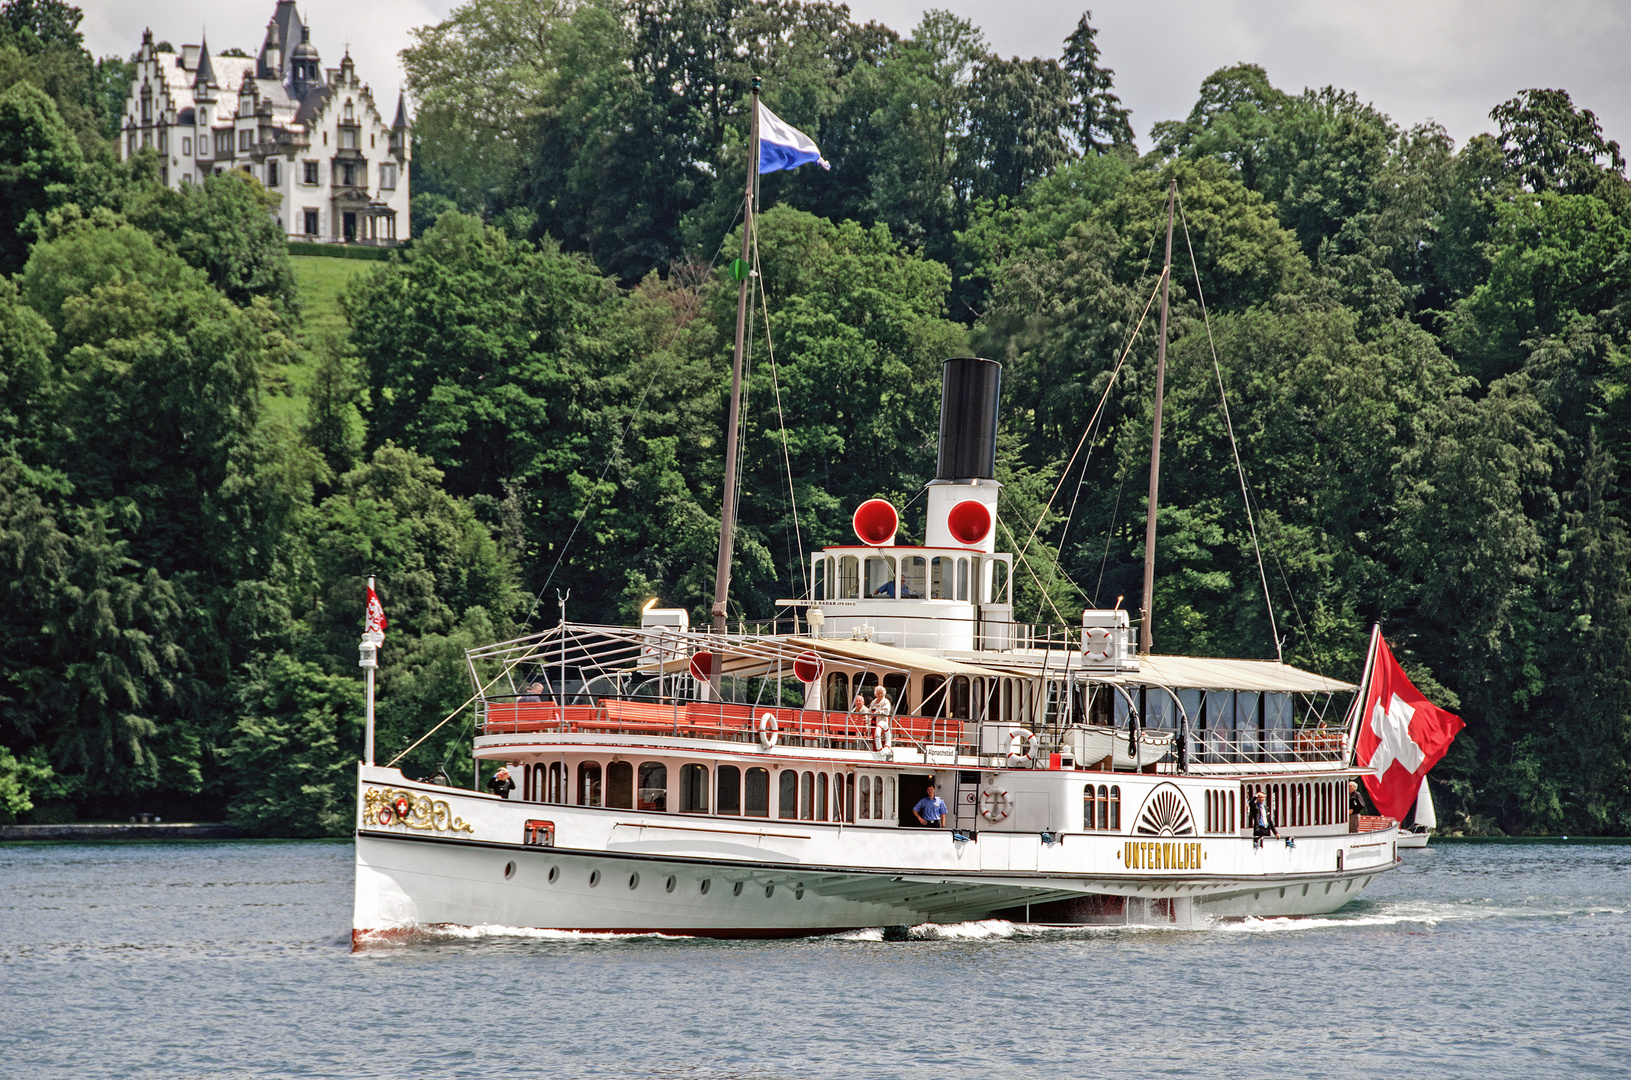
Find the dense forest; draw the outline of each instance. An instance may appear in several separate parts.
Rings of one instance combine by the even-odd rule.
[[[574,619],[628,620],[652,597],[705,614],[712,593],[735,292],[722,267],[739,245],[749,79],[763,76],[767,105],[814,137],[833,166],[765,177],[753,250],[758,275],[732,615],[753,620],[804,589],[801,551],[845,539],[852,506],[877,494],[905,507],[905,532],[921,531],[921,486],[932,475],[941,359],[970,352],[1005,363],[1002,536],[1028,549],[1017,583],[1022,618],[1053,624],[1139,589],[1155,345],[1147,306],[1159,277],[1167,184],[1179,185],[1155,601],[1159,651],[1270,657],[1353,679],[1377,619],[1419,686],[1468,722],[1434,779],[1445,824],[1471,833],[1631,832],[1631,545],[1620,486],[1631,458],[1631,190],[1619,148],[1563,89],[1529,89],[1491,108],[1489,130],[1458,147],[1432,122],[1405,126],[1338,87],[1286,91],[1249,63],[1207,77],[1187,118],[1161,121],[1141,148],[1087,14],[1052,58],[1001,58],[968,21],[932,10],[909,33],[853,21],[845,6],[798,0],[469,0],[404,52],[415,109],[414,240],[354,276],[336,326],[314,320],[263,192],[242,173],[166,191],[148,154],[121,164],[111,144],[130,67],[84,51],[77,10],[55,0],[5,0],[0,15],[0,817],[40,821],[153,812],[219,817],[272,836],[347,832],[361,718],[357,649],[365,576],[375,574],[390,623],[380,671],[380,747],[394,754],[467,696],[463,648],[553,624],[560,590]],[[410,776],[468,761],[455,723],[405,760]],[[1264,556],[1260,579],[1242,486]]]

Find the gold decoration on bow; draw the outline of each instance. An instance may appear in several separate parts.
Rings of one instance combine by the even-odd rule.
[[[410,829],[431,832],[458,832],[473,833],[473,827],[454,814],[447,801],[406,790],[369,787],[365,792],[364,825],[401,824]],[[396,805],[399,799],[406,802],[406,814],[399,813]],[[388,810],[390,820],[382,823],[379,815]]]

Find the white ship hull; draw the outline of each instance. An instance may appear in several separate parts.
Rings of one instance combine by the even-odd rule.
[[[1374,877],[1396,866],[1395,831],[1298,837],[1294,848],[1272,838],[1257,847],[1249,836],[1145,836],[1058,832],[1049,844],[1039,832],[983,831],[963,842],[946,831],[706,817],[691,823],[672,815],[524,802],[407,782],[396,771],[365,767],[359,794],[354,941],[432,926],[488,926],[733,937],[802,936],[866,927],[956,922],[996,917],[1038,922],[1190,922],[1207,917],[1312,915],[1333,912],[1358,896]],[[433,827],[383,826],[368,816],[368,788],[444,805],[416,816]],[[529,820],[552,825],[556,846],[522,843]],[[1126,870],[1127,860],[1161,868]]]

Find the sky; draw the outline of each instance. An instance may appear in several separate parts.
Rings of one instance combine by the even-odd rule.
[[[1261,64],[1275,86],[1288,91],[1330,85],[1353,91],[1404,126],[1431,120],[1443,125],[1458,143],[1491,127],[1490,108],[1528,87],[1561,87],[1598,116],[1608,137],[1631,145],[1631,4],[1621,0],[1099,0],[1091,5],[1104,64],[1114,69],[1116,90],[1131,110],[1141,149],[1148,149],[1151,123],[1185,117],[1206,74],[1239,61]],[[274,0],[148,0],[77,0],[86,14],[81,27],[93,55],[133,53],[146,26],[179,47],[207,31],[212,50],[234,46],[256,53]],[[390,105],[403,81],[398,51],[410,44],[410,29],[445,18],[454,0],[349,0],[342,4],[301,4],[325,66],[335,66],[347,46],[378,100]],[[1055,0],[937,0],[937,4],[981,26],[991,48],[1004,56],[1057,56],[1084,7]],[[919,0],[849,0],[853,15],[908,33],[926,6]]]

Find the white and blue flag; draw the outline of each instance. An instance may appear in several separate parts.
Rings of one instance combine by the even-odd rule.
[[[762,174],[776,171],[793,169],[812,162],[818,164],[824,169],[830,169],[830,164],[822,157],[818,148],[810,137],[783,121],[768,109],[761,101],[759,105],[759,126],[760,152],[758,172]]]

